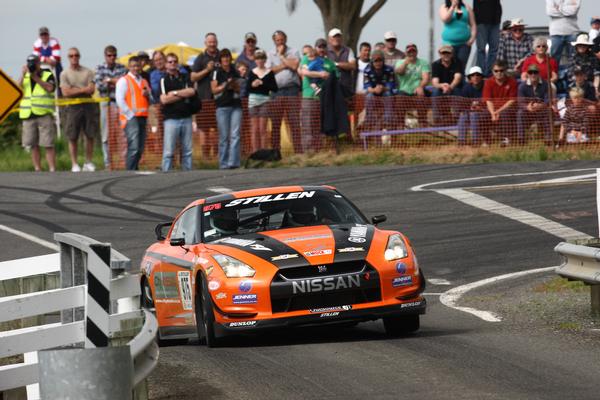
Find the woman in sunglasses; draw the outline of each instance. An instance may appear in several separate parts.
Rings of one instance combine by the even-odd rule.
[[[558,65],[555,59],[552,58],[548,53],[548,49],[547,38],[543,37],[538,37],[534,42],[534,54],[528,57],[524,62],[521,71],[521,80],[523,81],[527,80],[528,76],[527,72],[530,65],[535,65],[538,67],[541,79],[555,83],[558,79]]]

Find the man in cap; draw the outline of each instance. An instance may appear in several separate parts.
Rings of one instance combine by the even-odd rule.
[[[385,64],[395,68],[398,61],[405,58],[405,53],[400,50],[396,48],[397,44],[397,35],[392,31],[388,31],[384,33],[384,38],[385,46],[384,50],[385,60]]]
[[[598,97],[595,89],[591,82],[587,81],[587,76],[584,70],[580,66],[575,66],[572,71],[572,80],[568,88],[573,88],[577,87],[581,89],[584,93],[583,97],[587,100],[592,102],[596,102]]]
[[[329,45],[327,55],[330,60],[334,62],[338,69],[340,74],[340,82],[343,94],[346,99],[348,99],[354,95],[354,79],[353,75],[356,68],[356,60],[353,51],[348,47],[343,45],[342,31],[337,28],[332,28],[328,34],[328,41]]]
[[[528,78],[519,84],[518,93],[517,132],[519,143],[523,144],[527,142],[525,132],[531,124],[536,123],[541,126],[544,133],[544,137],[547,144],[551,144],[552,136],[549,127],[548,114],[549,110],[548,106],[549,104],[548,85],[540,77],[540,72],[537,65],[532,64],[527,67],[527,74]]]
[[[455,121],[450,121],[451,117],[451,102],[445,99],[449,96],[459,96],[462,83],[462,75],[463,67],[460,61],[454,55],[453,47],[449,45],[442,45],[439,50],[440,58],[432,63],[432,85],[434,89],[432,93],[433,98],[433,118],[436,125],[447,123],[452,123]]]
[[[27,59],[27,63],[22,69],[22,74],[19,80],[19,84],[23,89],[23,97],[20,103],[20,118],[23,122],[22,137],[22,144],[24,148],[31,151],[32,161],[35,171],[41,171],[41,164],[40,147],[44,147],[46,152],[46,158],[50,172],[55,171],[55,152],[54,143],[56,136],[55,122],[53,117],[54,107],[54,101],[55,79],[50,70],[41,68],[40,59],[37,55],[30,55]]]
[[[57,85],[60,85],[60,75],[63,69],[61,62],[61,48],[57,39],[50,36],[49,29],[44,26],[39,28],[39,36],[33,44],[33,54],[38,56],[42,65],[47,65],[50,69],[54,70],[54,74],[57,80]]]
[[[393,68],[384,63],[384,52],[380,50],[373,50],[371,57],[371,62],[366,68],[364,74],[364,87],[367,93],[366,100],[366,114],[364,126],[368,130],[385,129],[389,129],[393,128],[393,98],[397,93],[397,86],[396,79]]]
[[[420,125],[425,125],[427,111],[425,86],[429,83],[431,73],[431,69],[429,63],[423,59],[418,58],[418,51],[417,46],[413,43],[406,45],[406,58],[396,61],[395,70],[397,80],[398,90],[400,97],[398,98],[400,123],[404,125],[406,111],[413,109],[418,111]]]
[[[591,18],[590,25],[591,25],[589,33],[589,39],[590,41],[594,41],[594,39],[600,35],[600,16],[595,16]]]
[[[551,45],[551,55],[559,65],[560,61],[565,45],[567,47],[570,59],[574,49],[568,44],[576,40],[576,36],[580,31],[577,20],[577,15],[581,5],[581,0],[546,0],[546,14],[550,17],[549,30]]]
[[[475,145],[479,145],[481,140],[480,135],[480,124],[487,113],[485,104],[481,100],[483,89],[483,70],[478,66],[474,66],[468,71],[467,78],[468,82],[463,87],[461,95],[464,99],[463,108],[458,121],[458,141],[459,145],[463,145],[467,144],[467,127],[470,127],[472,142]],[[486,146],[488,142],[484,142]]]
[[[593,43],[588,38],[588,34],[580,34],[575,42],[571,42],[571,44],[575,49],[575,53],[571,61],[569,69],[569,77],[573,77],[573,72],[575,67],[579,67],[586,75],[588,81],[593,83],[593,85],[597,90],[600,85],[600,61],[592,51]]]
[[[254,58],[255,51],[258,49],[257,44],[257,39],[256,35],[252,32],[247,32],[244,37],[244,44],[242,52],[239,55],[235,63],[243,62],[247,65],[249,70],[255,69],[256,65]]]
[[[522,65],[524,61],[533,51],[533,37],[529,34],[524,32],[525,26],[522,18],[514,18],[510,23],[509,34],[501,37],[498,49],[497,59],[501,59],[506,61],[509,69],[515,71],[520,71]]]

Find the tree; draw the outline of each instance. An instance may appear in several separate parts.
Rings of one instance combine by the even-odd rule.
[[[313,0],[319,9],[321,13],[323,21],[325,35],[333,28],[338,28],[342,31],[345,44],[352,49],[356,50],[359,38],[363,29],[369,21],[385,4],[388,0],[378,0],[369,8],[365,14],[361,16],[364,0]],[[298,0],[287,0],[286,4],[290,14],[296,10],[298,4]]]

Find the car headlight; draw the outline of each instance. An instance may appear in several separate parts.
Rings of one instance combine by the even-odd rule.
[[[390,261],[404,258],[408,256],[407,248],[405,242],[399,234],[394,234],[389,237],[384,256],[387,261]]]
[[[255,274],[255,270],[248,265],[232,257],[225,255],[218,254],[213,256],[213,257],[217,262],[224,272],[228,278],[253,277]]]

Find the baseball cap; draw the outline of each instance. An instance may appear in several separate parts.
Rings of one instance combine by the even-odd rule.
[[[338,35],[342,35],[342,31],[338,28],[334,28],[330,30],[328,34],[329,37],[333,37]]]
[[[39,28],[39,32],[40,36],[42,34],[49,34],[49,29],[46,27],[44,26]]]
[[[407,53],[408,51],[413,50],[417,51],[417,45],[413,43],[410,43],[406,45],[406,49]]]
[[[453,53],[454,51],[453,47],[449,45],[444,45],[440,47],[438,51],[440,52],[438,53],[449,52]]]
[[[252,39],[256,41],[257,39],[256,34],[252,32],[249,32],[245,34],[244,40]]]
[[[478,66],[474,66],[470,68],[468,72],[467,77],[469,77],[474,74],[478,74],[483,75],[482,69]]]
[[[528,66],[527,71],[528,72],[533,72],[531,71],[539,72],[539,67],[537,65],[533,64],[532,64]]]
[[[397,39],[397,35],[392,31],[388,31],[384,33],[384,40],[395,39]]]
[[[325,39],[321,38],[320,38],[315,41],[315,47],[319,47],[325,45],[323,46],[327,46],[327,41]]]

